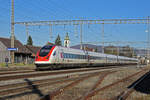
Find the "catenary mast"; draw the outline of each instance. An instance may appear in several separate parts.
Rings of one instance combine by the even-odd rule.
[[[14,43],[15,39],[14,32],[14,0],[11,0],[11,48],[14,48]],[[14,63],[14,51],[11,51],[11,63]]]

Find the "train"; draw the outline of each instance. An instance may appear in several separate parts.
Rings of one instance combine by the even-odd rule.
[[[107,54],[96,52],[89,51],[78,49],[71,48],[59,46],[53,45],[46,45],[42,47],[37,53],[35,60],[36,69],[38,70],[43,69],[52,69],[69,68],[86,67],[92,67],[105,66],[122,65],[136,64],[138,63],[138,59],[134,58],[125,57],[123,56],[119,56]]]

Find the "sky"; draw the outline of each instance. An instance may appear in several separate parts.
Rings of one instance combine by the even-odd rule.
[[[104,19],[137,18],[145,18],[150,15],[150,0],[13,0],[15,1],[14,6],[15,4],[15,22],[32,21],[38,21],[59,20],[63,20],[94,19]],[[53,37],[51,41],[50,36],[50,31],[49,26],[30,26],[29,29],[29,35],[31,35],[33,40],[34,45],[41,46],[45,45],[48,41],[50,42],[54,42],[58,34],[60,35],[63,44],[63,39],[64,39],[67,32],[68,32],[70,37],[71,43],[71,45],[75,45],[80,43],[80,26],[71,26],[65,25],[67,26],[53,26],[52,29]],[[147,35],[145,31],[147,30],[147,26],[143,24],[136,24],[132,25],[126,24],[122,24],[116,25],[113,24],[109,25],[104,25],[104,41],[108,42],[109,41],[134,41],[132,42],[141,41],[146,41],[147,39]],[[10,27],[11,5],[11,0],[0,0],[0,37],[10,37],[10,31],[11,31]],[[101,32],[102,34],[102,25],[84,25],[83,28],[83,42],[90,42],[92,43],[102,41]],[[15,25],[15,37],[23,43],[26,44],[27,38],[27,36],[25,30],[25,26],[21,25]],[[134,44],[134,46],[146,47],[145,46],[147,45],[143,44]],[[120,45],[128,45],[126,44],[117,44]]]

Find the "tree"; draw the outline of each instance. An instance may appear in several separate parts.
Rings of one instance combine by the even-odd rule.
[[[55,41],[55,45],[61,46],[62,44],[61,45],[61,40],[59,34],[58,35]]]
[[[27,42],[27,45],[33,45],[32,37],[29,35]]]

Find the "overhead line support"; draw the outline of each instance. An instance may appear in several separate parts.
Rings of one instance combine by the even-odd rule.
[[[50,25],[48,24],[57,25],[68,25],[83,24],[145,24],[149,23],[146,21],[149,19],[105,19],[103,20],[63,20],[49,21],[37,21],[23,22],[15,22],[15,24],[23,24],[23,25],[27,24],[32,26],[33,24],[33,26],[36,25]]]
[[[14,24],[14,0],[11,0],[11,48],[14,48],[15,44],[14,45],[15,40],[14,29],[15,22]],[[14,51],[11,51],[10,55],[11,53],[11,63],[12,63],[16,62],[14,60],[14,54],[15,56]]]

